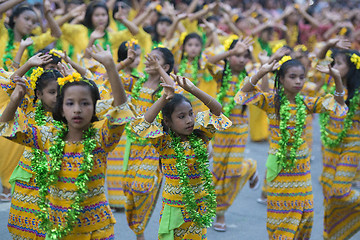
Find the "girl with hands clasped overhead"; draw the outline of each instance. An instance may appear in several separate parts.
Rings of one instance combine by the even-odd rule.
[[[270,239],[310,239],[314,213],[313,208],[313,199],[310,168],[310,157],[304,131],[306,124],[306,115],[326,111],[330,112],[336,116],[345,116],[347,108],[344,104],[343,97],[338,95],[313,98],[300,95],[305,79],[305,68],[299,61],[286,56],[278,62],[274,61],[263,65],[255,75],[242,83],[241,90],[234,96],[237,104],[252,104],[264,110],[267,114],[270,121],[270,145],[269,154],[266,165],[267,169],[267,228]],[[276,70],[275,87],[275,93],[262,92],[256,84],[266,73]],[[335,80],[337,93],[343,93],[343,88],[341,79],[333,68],[331,72]]]
[[[255,189],[259,186],[259,181],[256,170],[257,166],[256,161],[244,158],[244,153],[246,144],[248,137],[248,127],[246,106],[240,106],[235,104],[234,99],[235,94],[239,91],[240,85],[244,80],[248,74],[245,68],[251,57],[249,48],[252,43],[252,38],[237,39],[237,37],[227,39],[225,45],[225,52],[209,58],[208,68],[218,83],[218,89],[217,100],[222,104],[225,116],[229,117],[233,124],[231,128],[227,129],[226,131],[216,132],[213,143],[214,155],[213,174],[217,200],[217,219],[214,225],[214,229],[218,231],[226,231],[225,218],[225,212],[232,204],[238,193],[249,179],[251,189]],[[214,65],[219,62],[221,64]]]
[[[144,239],[144,230],[150,218],[157,201],[158,193],[161,185],[162,177],[159,167],[159,155],[154,147],[146,139],[136,136],[131,130],[130,124],[126,128],[126,143],[123,156],[123,163],[124,177],[122,182],[122,186],[126,200],[125,205],[127,221],[129,226],[136,235],[138,240]],[[146,57],[145,66],[145,71],[144,76],[137,79],[134,85],[129,90],[131,93],[131,101],[136,110],[139,115],[144,114],[162,94],[162,88],[160,78],[166,79],[173,68],[174,64],[174,58],[169,49],[161,48],[156,48]]]
[[[321,136],[322,142],[324,146],[323,151],[323,171],[321,177],[321,183],[323,188],[324,200],[324,239],[348,239],[357,233],[360,226],[358,219],[360,212],[357,207],[360,202],[358,191],[354,189],[352,185],[358,173],[358,166],[360,159],[360,64],[360,53],[353,50],[347,50],[333,49],[331,56],[333,60],[330,66],[318,66],[318,70],[332,76],[337,75],[337,78],[341,78],[345,87],[345,91],[335,88],[329,87],[330,91],[334,91],[334,94],[341,98],[345,97],[347,105],[349,109],[347,115],[341,118],[333,117],[331,113],[324,113],[320,116]],[[342,221],[337,220],[342,219]]]
[[[124,128],[124,124],[133,119],[133,114],[126,102],[126,96],[109,50],[105,51],[98,48],[97,53],[91,52],[92,57],[103,64],[107,71],[112,86],[114,102],[105,115],[104,120],[98,121],[95,111],[99,93],[95,84],[90,80],[82,78],[80,74],[74,73],[63,78],[56,78],[59,85],[56,101],[53,106],[53,116],[56,121],[55,126],[42,125],[35,117],[35,122],[30,121],[22,111],[17,109],[23,99],[26,90],[21,81],[16,85],[9,102],[0,118],[1,135],[17,143],[33,148],[33,156],[31,160],[31,167],[35,175],[35,182],[39,196],[36,202],[39,210],[35,214],[39,221],[38,227],[42,229],[37,237],[49,239],[97,239],[102,238],[113,239],[115,220],[106,199],[104,183],[105,183],[106,161],[107,153],[113,150],[119,140]],[[17,220],[23,222],[23,214]],[[35,116],[43,117],[43,113]],[[20,202],[19,207],[23,207]]]
[[[206,239],[206,228],[210,226],[216,210],[216,198],[214,188],[212,184],[212,176],[209,167],[207,147],[216,130],[223,130],[231,126],[231,122],[221,112],[222,107],[219,102],[198,88],[188,78],[172,75],[178,85],[199,99],[210,108],[210,111],[201,112],[195,117],[190,101],[179,94],[174,94],[174,84],[171,78],[163,78],[164,94],[148,109],[143,117],[132,123],[133,130],[141,137],[149,138],[152,144],[160,155],[160,163],[165,179],[164,189],[162,195],[162,208],[160,216],[159,239]],[[155,119],[159,114],[161,110],[162,125],[161,127]]]

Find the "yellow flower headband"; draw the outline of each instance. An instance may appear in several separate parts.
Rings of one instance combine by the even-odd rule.
[[[57,81],[60,87],[60,91],[61,90],[63,86],[69,82],[78,82],[82,81],[87,83],[92,86],[92,84],[87,80],[82,78],[80,74],[76,72],[73,73],[63,78],[58,78]]]
[[[40,67],[37,68],[33,70],[31,75],[30,78],[30,82],[31,86],[35,91],[36,85],[36,83],[39,77],[44,73],[44,69]]]
[[[354,64],[357,70],[358,69],[359,71],[360,67],[360,56],[356,55],[358,54],[353,53],[351,56],[350,60],[353,64],[354,62]]]
[[[294,50],[296,51],[300,51],[304,52],[308,51],[307,47],[306,46],[301,44],[302,45],[299,45],[295,46]]]
[[[233,18],[231,18],[234,23],[239,19],[239,16],[236,14],[231,17]]]
[[[342,36],[344,36],[347,32],[347,28],[346,27],[342,27],[340,31],[339,30],[339,35]]]
[[[279,62],[280,66],[279,65],[278,70],[280,70],[280,68],[284,63],[292,59],[291,56],[286,55],[284,56],[283,56],[281,60]]]
[[[159,4],[157,5],[156,5],[155,9],[157,12],[161,12],[162,8],[163,7]]]
[[[332,54],[332,51],[330,50],[329,49],[326,53],[326,57],[331,58]]]
[[[284,44],[283,43],[279,43],[273,46],[275,47],[272,48],[272,52],[274,53],[278,50],[284,46]]]
[[[224,45],[225,51],[228,51],[230,47],[234,40],[236,40],[240,38],[236,35],[232,35],[227,39],[225,40]]]
[[[63,54],[63,51],[55,49],[51,49],[49,52],[49,54],[50,54],[54,56],[58,56],[56,57],[61,58],[61,55],[59,54]]]
[[[132,46],[138,45],[138,40],[133,38],[131,40],[126,42],[125,46],[129,48],[130,47],[134,47]]]

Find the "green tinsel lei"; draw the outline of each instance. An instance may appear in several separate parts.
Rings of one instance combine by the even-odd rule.
[[[209,164],[207,150],[206,146],[201,138],[197,137],[193,132],[188,138],[191,147],[194,151],[196,158],[196,162],[198,166],[198,170],[202,180],[204,188],[207,194],[205,198],[206,213],[203,215],[197,211],[199,207],[197,205],[194,191],[190,184],[190,180],[187,174],[189,173],[188,160],[188,156],[185,155],[183,146],[182,146],[180,137],[175,136],[175,134],[171,132],[170,134],[172,139],[171,145],[175,152],[176,156],[176,165],[175,165],[179,178],[179,182],[181,185],[181,190],[186,211],[187,211],[190,217],[195,223],[195,224],[201,228],[205,228],[210,227],[216,214],[216,197],[214,187],[212,183],[212,174],[209,169]]]
[[[290,103],[282,89],[280,92],[280,121],[279,125],[280,133],[280,139],[279,143],[280,147],[276,155],[277,159],[277,163],[286,171],[291,171],[295,166],[297,160],[296,155],[298,149],[304,141],[301,137],[303,132],[304,127],[306,118],[306,107],[299,93],[295,96],[296,108],[296,124],[294,133],[291,137],[290,131],[288,128],[288,123],[290,119],[291,115],[290,110]],[[291,142],[292,146],[288,153],[288,143]]]

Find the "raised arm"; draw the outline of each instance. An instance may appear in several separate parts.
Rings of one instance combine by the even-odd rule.
[[[27,71],[28,71],[33,67],[41,66],[48,63],[52,61],[51,55],[39,53],[30,58],[27,62],[14,72],[14,74],[10,77],[12,78],[16,76],[20,76],[21,77],[25,75]]]
[[[12,8],[18,4],[24,2],[24,0],[8,0],[10,1],[6,1],[0,4],[0,20],[1,18],[3,13]]]
[[[327,41],[325,45],[321,48],[317,55],[318,59],[324,59],[328,50],[329,50],[332,48],[349,49],[351,46],[351,44],[349,40],[337,38],[335,38]]]
[[[132,35],[136,35],[139,31],[139,29],[136,24],[132,22],[125,18],[125,16],[121,15],[121,11],[120,10],[114,15],[115,19],[119,21],[123,24],[128,28]]]
[[[108,46],[107,50],[102,49],[102,48],[98,43],[97,45],[88,50],[93,58],[99,62],[105,67],[111,87],[114,100],[114,106],[117,106],[126,103],[127,99],[127,97],[120,77],[118,73],[110,51],[109,46]]]
[[[22,100],[26,92],[26,85],[24,79],[18,76],[15,76],[14,79],[15,84],[16,82],[16,86],[13,92],[10,97],[10,101],[6,107],[4,111],[0,117],[0,122],[8,122],[14,119],[17,108],[19,107]]]
[[[322,66],[318,65],[316,69],[321,72],[332,76],[334,80],[336,89],[334,93],[334,97],[337,102],[341,105],[345,105],[344,97],[345,93],[341,77],[340,72],[336,69],[332,67],[331,66],[331,65],[326,66]]]
[[[44,14],[46,19],[48,23],[48,25],[51,31],[51,35],[56,38],[60,38],[62,34],[61,30],[59,26],[54,19],[51,10],[51,8],[49,0],[44,0],[43,2],[44,10]]]

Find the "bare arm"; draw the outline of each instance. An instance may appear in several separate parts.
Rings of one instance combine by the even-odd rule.
[[[9,0],[11,1],[6,1],[0,4],[0,18],[2,17],[2,13],[3,13],[12,8],[18,4],[24,1],[25,0]]]
[[[62,34],[61,30],[59,26],[54,19],[52,13],[51,14],[50,4],[49,0],[45,0],[43,1],[44,7],[44,14],[49,26],[49,27],[51,31],[51,35],[56,38],[60,38],[60,37]]]
[[[344,97],[345,93],[341,77],[340,72],[336,69],[331,67],[331,65],[325,66],[319,66],[318,64],[317,69],[317,70],[323,73],[331,75],[334,79],[336,89],[334,95],[335,100],[341,105],[345,105]]]
[[[347,40],[345,39],[335,38],[327,41],[324,47],[320,49],[319,53],[317,55],[318,59],[324,59],[328,50],[332,48],[348,49],[351,47],[351,43]]]
[[[270,63],[266,63],[263,65],[261,67],[257,73],[247,81],[245,82],[241,91],[246,92],[250,92],[255,90],[254,86],[258,83],[258,81],[271,71],[273,71],[279,67],[280,66],[278,62],[274,61]]]

